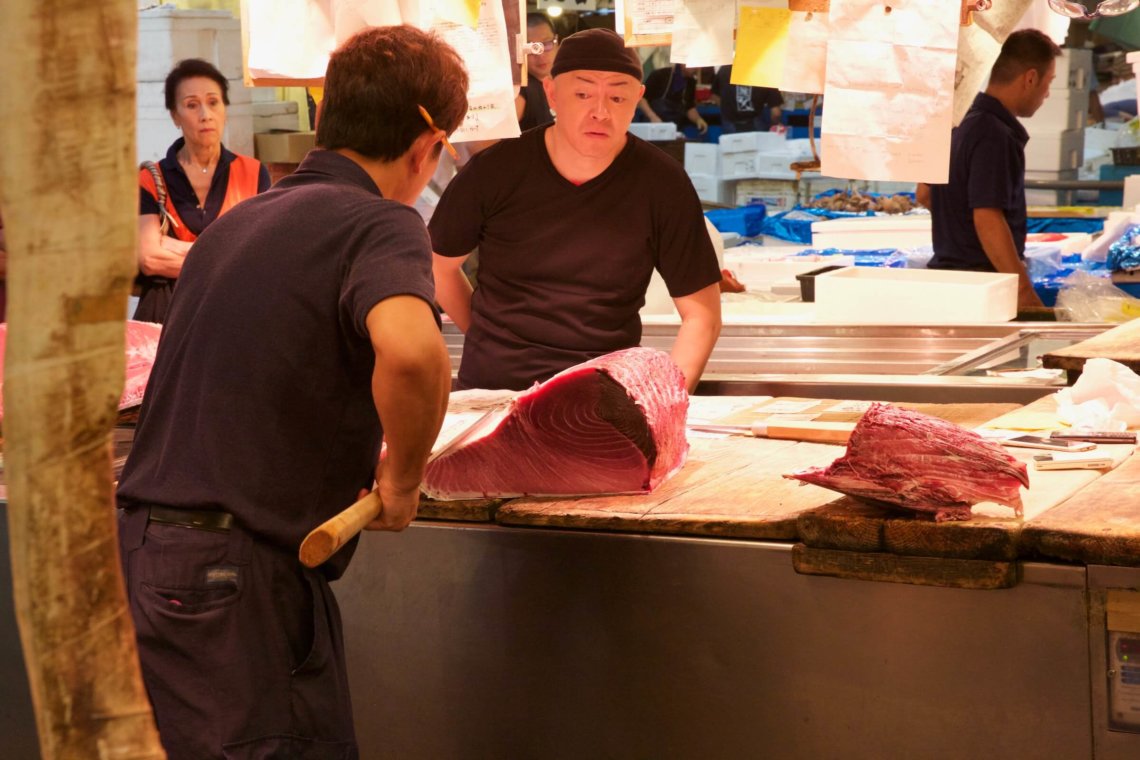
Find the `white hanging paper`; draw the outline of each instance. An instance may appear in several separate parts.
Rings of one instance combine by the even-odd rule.
[[[822,173],[826,176],[859,179],[944,184],[948,179],[954,77],[961,7],[956,3],[921,0],[832,0],[830,7],[831,37],[828,44],[821,145]]]

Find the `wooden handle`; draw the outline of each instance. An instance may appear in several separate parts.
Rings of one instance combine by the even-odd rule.
[[[314,568],[325,562],[338,550],[362,530],[366,525],[379,516],[382,507],[378,492],[373,490],[349,507],[310,532],[302,542],[299,552],[300,561],[307,567]]]
[[[790,421],[774,423],[759,423],[764,428],[756,434],[767,438],[838,444],[846,444],[854,427],[854,423],[846,422],[824,422],[806,421],[794,422]]]

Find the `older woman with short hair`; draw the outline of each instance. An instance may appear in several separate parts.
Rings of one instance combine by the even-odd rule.
[[[233,153],[222,144],[228,99],[228,82],[216,67],[202,59],[187,59],[178,63],[167,76],[164,89],[165,105],[182,136],[171,145],[165,158],[156,163],[146,162],[140,170],[139,267],[140,300],[133,318],[144,321],[163,322],[184,260],[196,239],[214,220],[242,200],[270,188],[268,169],[255,159]]]

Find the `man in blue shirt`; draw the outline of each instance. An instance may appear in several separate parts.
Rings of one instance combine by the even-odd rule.
[[[1024,185],[1025,163],[1024,147],[1030,137],[1016,117],[1032,117],[1048,96],[1060,48],[1043,33],[1032,28],[1015,32],[1008,37],[992,69],[988,86],[976,99],[959,126],[952,131],[949,182],[944,185],[918,185],[918,201],[931,209],[934,254],[928,268],[1012,273],[1019,275],[1018,304],[1020,309],[1043,306],[1029,279],[1023,260],[1027,227],[1027,218]]]

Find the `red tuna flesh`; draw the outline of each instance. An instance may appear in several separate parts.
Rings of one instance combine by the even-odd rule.
[[[970,519],[972,504],[991,501],[1013,508],[1017,516],[1023,515],[1019,486],[1029,484],[1026,467],[997,444],[947,421],[877,402],[870,407],[852,432],[845,455],[824,468],[813,468],[784,476],[810,483],[858,498],[881,502],[933,515],[936,521]]]
[[[137,406],[141,403],[155,358],[162,325],[154,323],[128,320],[125,326],[125,373],[124,388],[121,395],[118,408],[122,410]],[[3,384],[3,371],[6,342],[7,323],[0,323],[0,389]],[[0,396],[0,418],[3,418],[3,404]]]
[[[448,500],[485,497],[576,495],[649,492],[683,465],[688,451],[685,429],[688,401],[683,374],[667,354],[653,349],[633,348],[608,354],[570,368],[516,396],[485,421],[478,433],[428,462],[422,490],[433,499]]]

